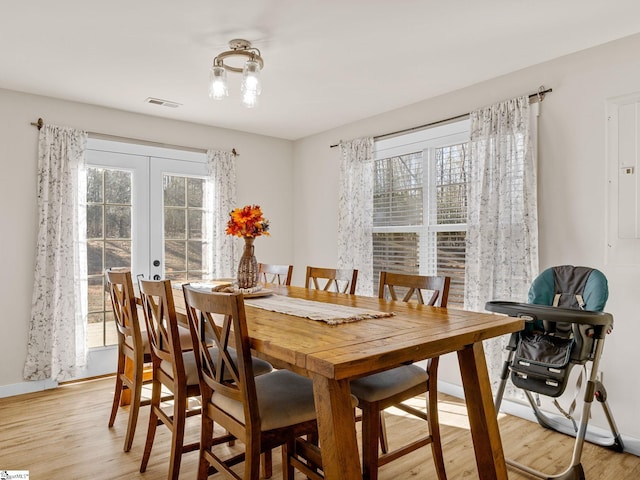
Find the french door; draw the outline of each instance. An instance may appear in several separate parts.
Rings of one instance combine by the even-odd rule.
[[[207,172],[205,153],[185,151],[95,139],[89,139],[87,147],[87,208],[88,318],[87,333],[90,356],[89,375],[100,374],[103,367],[97,366],[102,361],[92,362],[92,356],[97,358],[96,350],[103,348],[111,350],[117,341],[112,309],[105,283],[104,269],[116,267],[130,267],[135,281],[137,274],[148,278],[169,278],[173,279],[200,278],[206,274],[207,246],[206,216]]]

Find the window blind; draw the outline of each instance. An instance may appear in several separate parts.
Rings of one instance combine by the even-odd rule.
[[[462,306],[464,297],[464,279],[467,201],[466,197],[467,177],[467,142],[459,140],[456,142],[420,145],[420,151],[382,158],[378,157],[374,162],[374,208],[373,255],[374,280],[376,289],[380,271],[384,270],[402,273],[428,275],[445,275],[451,277],[449,306]]]

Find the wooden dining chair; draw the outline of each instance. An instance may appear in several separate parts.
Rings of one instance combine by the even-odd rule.
[[[293,269],[293,265],[282,265],[274,264],[258,263],[259,282],[266,283],[288,286],[291,284]]]
[[[307,266],[306,272],[305,285],[306,288],[312,288],[351,294],[355,293],[358,271],[357,269],[342,269],[326,268]]]
[[[152,386],[151,409],[145,447],[139,472],[146,471],[158,425],[163,424],[168,427],[172,434],[168,479],[178,480],[182,454],[199,449],[199,441],[184,445],[184,435],[186,419],[201,412],[200,403],[193,408],[189,408],[189,398],[200,397],[200,386],[190,329],[178,321],[171,284],[169,280],[154,281],[140,279],[138,282],[152,359]],[[273,368],[267,361],[252,357],[254,373],[258,375],[270,372]],[[173,398],[170,413],[162,406],[162,402]],[[210,347],[212,357],[216,359],[217,349]],[[162,397],[162,391],[170,391],[171,397]]]
[[[169,480],[178,480],[182,454],[199,449],[199,442],[184,444],[184,436],[186,420],[189,416],[200,414],[200,405],[189,410],[189,398],[200,397],[200,388],[190,330],[186,327],[178,324],[171,284],[169,280],[157,281],[139,280],[139,287],[152,359],[152,384],[151,409],[144,452],[139,472],[145,472],[151,453],[157,427],[160,423],[166,425],[172,433],[171,449],[169,457]],[[171,413],[163,409],[161,399],[163,388],[171,392],[173,398]],[[184,351],[183,346],[188,344],[192,348]]]
[[[444,462],[438,417],[437,398],[437,371],[439,358],[428,359],[426,369],[416,365],[405,365],[351,381],[351,393],[358,398],[358,406],[362,411],[362,450],[363,480],[378,480],[378,468],[425,445],[431,444],[433,457],[437,474],[439,480],[446,480],[445,466]],[[445,276],[427,276],[398,274],[383,271],[380,275],[379,290],[379,298],[398,301],[396,289],[404,291],[403,302],[411,302],[415,298],[415,303],[443,307],[447,306],[450,278]],[[410,414],[428,422],[428,434],[392,451],[389,451],[384,420],[384,410],[392,406],[396,407]],[[427,413],[403,403],[405,401],[421,394],[426,394]]]
[[[242,294],[207,292],[185,285],[183,289],[189,324],[196,349],[196,360],[202,396],[201,445],[197,479],[204,480],[213,471],[222,472],[224,477],[259,480],[260,453],[283,445],[283,480],[293,480],[295,467],[308,477],[317,480],[323,477],[315,470],[321,458],[320,454],[312,460],[302,456],[301,444],[306,443],[302,436],[318,437],[312,382],[308,379],[286,370],[276,370],[261,376],[254,376],[243,298]],[[246,447],[239,453],[221,444],[237,438]],[[218,358],[213,358],[205,341],[212,337],[219,352]],[[233,473],[230,468],[244,461],[245,474]],[[214,432],[214,424],[224,429],[227,433]],[[311,449],[318,449],[313,445],[306,445]]]
[[[123,451],[128,452],[131,448],[135,433],[140,406],[150,404],[149,400],[141,401],[141,395],[143,383],[148,383],[152,380],[144,378],[145,366],[150,367],[151,357],[147,334],[143,332],[142,326],[138,314],[138,303],[136,299],[130,271],[123,269],[107,269],[105,273],[109,292],[111,298],[117,331],[118,344],[116,382],[112,407],[108,427],[113,427],[121,401],[124,397],[129,397],[129,415]]]
[[[415,302],[432,306],[446,307],[448,302],[448,296],[450,284],[450,277],[442,276],[426,276],[395,273],[385,271],[381,271],[379,284],[378,297],[382,299],[398,301],[398,292],[403,295],[402,302]]]

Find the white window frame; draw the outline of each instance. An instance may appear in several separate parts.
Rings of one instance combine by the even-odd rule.
[[[467,223],[445,224],[435,224],[436,217],[435,160],[435,152],[437,148],[468,142],[470,135],[470,119],[466,119],[430,128],[374,141],[374,161],[418,152],[422,152],[423,164],[423,225],[407,226],[389,226],[373,227],[372,233],[416,233],[420,235],[419,264],[419,275],[436,275],[437,258],[430,252],[435,252],[435,236],[436,232],[467,231]]]

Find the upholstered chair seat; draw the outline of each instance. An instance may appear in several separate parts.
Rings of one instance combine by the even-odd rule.
[[[278,370],[266,376],[255,378],[256,394],[262,429],[268,430],[298,423],[302,423],[316,418],[314,403],[312,382],[306,378],[286,370]],[[212,396],[212,403],[216,405],[241,422],[245,423],[243,403],[215,393]]]
[[[420,385],[426,384],[429,378],[425,369],[416,365],[407,365],[367,376],[351,382],[351,392],[358,398],[367,402],[377,402],[383,399],[391,397]]]

